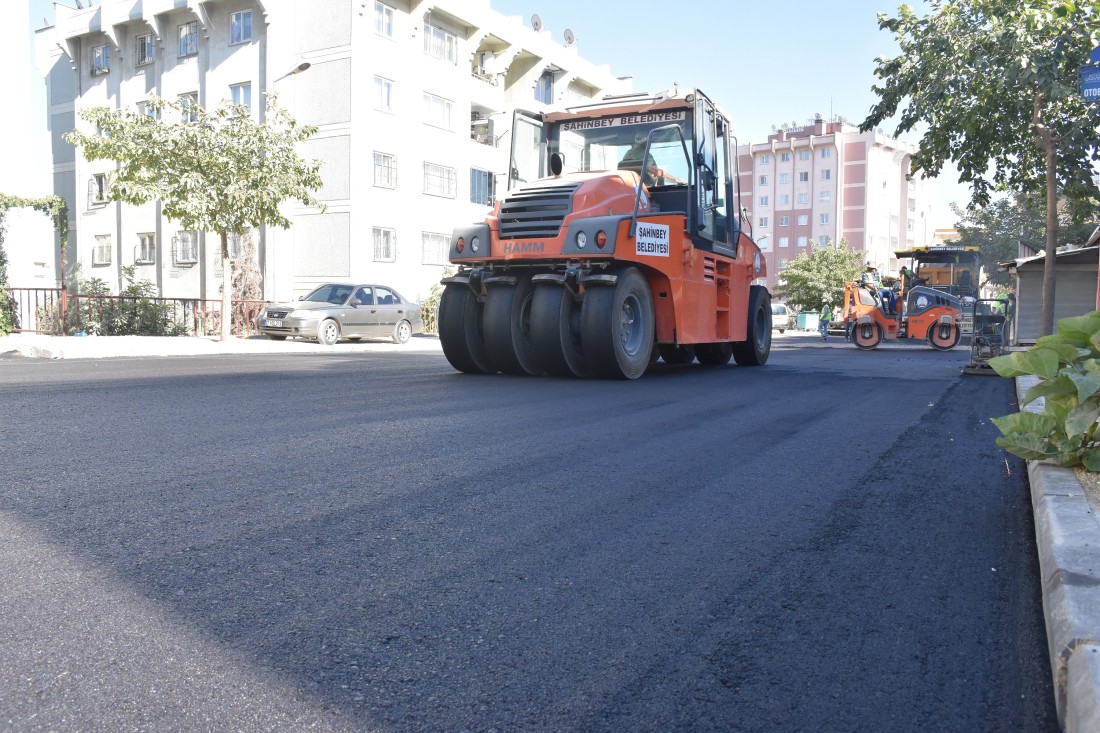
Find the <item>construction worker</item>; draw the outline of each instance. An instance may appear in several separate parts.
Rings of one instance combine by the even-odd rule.
[[[823,305],[819,317],[818,327],[822,342],[827,341],[828,329],[832,316],[832,312],[830,304],[826,301],[823,301]]]

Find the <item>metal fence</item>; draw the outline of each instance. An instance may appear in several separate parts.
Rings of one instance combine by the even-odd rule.
[[[90,296],[69,294],[55,288],[5,288],[14,332],[66,335],[81,333],[103,335],[144,335],[165,336],[188,335],[218,335],[221,327],[221,300],[124,296]],[[232,334],[245,337],[256,332],[256,316],[268,301],[254,300],[233,300],[232,305]]]

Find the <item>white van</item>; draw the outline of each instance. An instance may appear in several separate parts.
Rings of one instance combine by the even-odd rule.
[[[772,309],[772,325],[773,329],[777,330],[782,334],[790,325],[790,313],[788,309],[784,304],[778,303],[773,303],[771,307]]]

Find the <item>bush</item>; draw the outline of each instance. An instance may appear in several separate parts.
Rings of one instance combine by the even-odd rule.
[[[1011,378],[1028,375],[1039,376],[1039,383],[1028,390],[1022,401],[1021,408],[1040,397],[1044,398],[1043,413],[1021,412],[992,420],[1003,436],[996,439],[997,445],[1026,460],[1051,460],[1065,467],[1083,466],[1090,471],[1100,471],[1100,446],[1096,434],[1100,412],[1100,310],[1085,315],[1059,320],[1056,334],[1041,338],[1030,350],[990,359],[990,366],[1001,376]]]

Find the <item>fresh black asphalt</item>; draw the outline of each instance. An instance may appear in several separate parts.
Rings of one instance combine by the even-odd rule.
[[[968,353],[891,346],[869,353],[788,333],[764,368],[658,367],[636,383],[455,374],[440,355],[386,353],[45,361],[0,359],[0,730],[711,731],[1056,731],[1026,475],[1022,463],[996,447],[990,418],[1015,410],[1011,381],[958,375]]]

